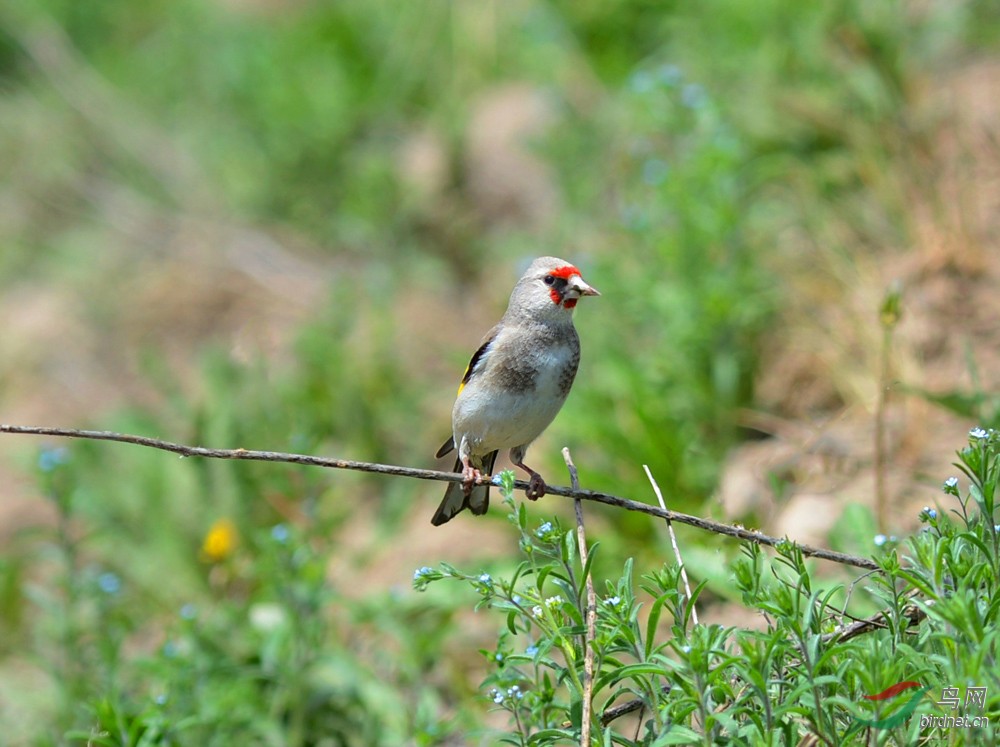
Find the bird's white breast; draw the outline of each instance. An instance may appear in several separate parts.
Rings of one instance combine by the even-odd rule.
[[[500,386],[501,374],[497,373],[504,362],[499,356],[487,361],[482,376],[478,376],[466,385],[456,401],[453,413],[454,436],[458,445],[464,439],[468,441],[470,453],[481,454],[528,444],[540,435],[555,417],[565,400],[564,375],[578,353],[575,339],[562,343],[551,343],[519,350],[518,364],[533,371],[532,386],[517,390]]]

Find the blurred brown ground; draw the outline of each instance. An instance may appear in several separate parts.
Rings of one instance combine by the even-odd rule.
[[[746,414],[746,423],[775,437],[746,444],[731,455],[718,494],[726,514],[735,518],[751,510],[768,517],[764,528],[771,533],[821,545],[848,500],[870,505],[874,494],[874,426],[880,367],[881,331],[877,314],[887,289],[897,282],[903,291],[902,317],[892,338],[886,428],[886,491],[891,508],[889,532],[913,531],[921,507],[937,503],[942,481],[953,472],[954,451],[966,443],[970,422],[905,390],[913,387],[940,394],[974,391],[969,362],[970,350],[983,392],[997,393],[1000,383],[1000,187],[1000,62],[974,62],[931,83],[924,92],[918,109],[939,123],[926,151],[912,154],[903,180],[913,245],[877,251],[859,245],[845,257],[830,253],[824,265],[797,269],[791,276],[795,300],[770,338],[757,390],[758,412]],[[787,492],[778,501],[769,476],[777,476]]]

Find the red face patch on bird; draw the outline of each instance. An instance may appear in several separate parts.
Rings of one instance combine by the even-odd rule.
[[[565,265],[549,271],[544,277],[543,282],[550,287],[550,296],[553,302],[557,305],[563,304],[567,308],[574,308],[578,299],[568,299],[563,303],[565,291],[569,278],[581,275],[580,271],[573,265]]]
[[[581,275],[579,269],[572,265],[564,265],[564,266],[551,270],[549,274],[553,275],[553,276],[567,280],[574,275]]]

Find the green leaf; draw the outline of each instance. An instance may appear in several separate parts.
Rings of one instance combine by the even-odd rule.
[[[660,736],[652,743],[653,747],[672,745],[681,745],[688,744],[701,743],[705,740],[702,735],[687,727],[679,724],[675,724],[670,727],[668,732]]]
[[[584,565],[580,579],[580,588],[578,593],[582,599],[585,594],[586,582],[587,578],[591,576],[591,571],[598,548],[600,544],[595,542],[589,549],[587,563]]]
[[[650,663],[639,663],[625,666],[612,673],[609,682],[613,683],[621,681],[625,679],[632,678],[644,675],[657,676],[663,676],[666,674],[662,666]]]
[[[646,633],[644,645],[644,658],[649,658],[656,639],[655,635],[663,606],[671,594],[671,592],[667,592],[656,598],[650,610],[646,626]]]
[[[560,739],[565,739],[576,740],[576,735],[573,731],[561,729],[545,729],[532,734],[527,741],[527,745],[540,745],[545,744],[547,740]],[[521,741],[515,741],[514,744],[521,744]]]

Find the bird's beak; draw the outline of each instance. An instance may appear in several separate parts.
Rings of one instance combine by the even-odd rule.
[[[567,290],[575,291],[578,296],[599,296],[601,295],[599,291],[586,283],[579,275],[574,275],[569,278]]]

